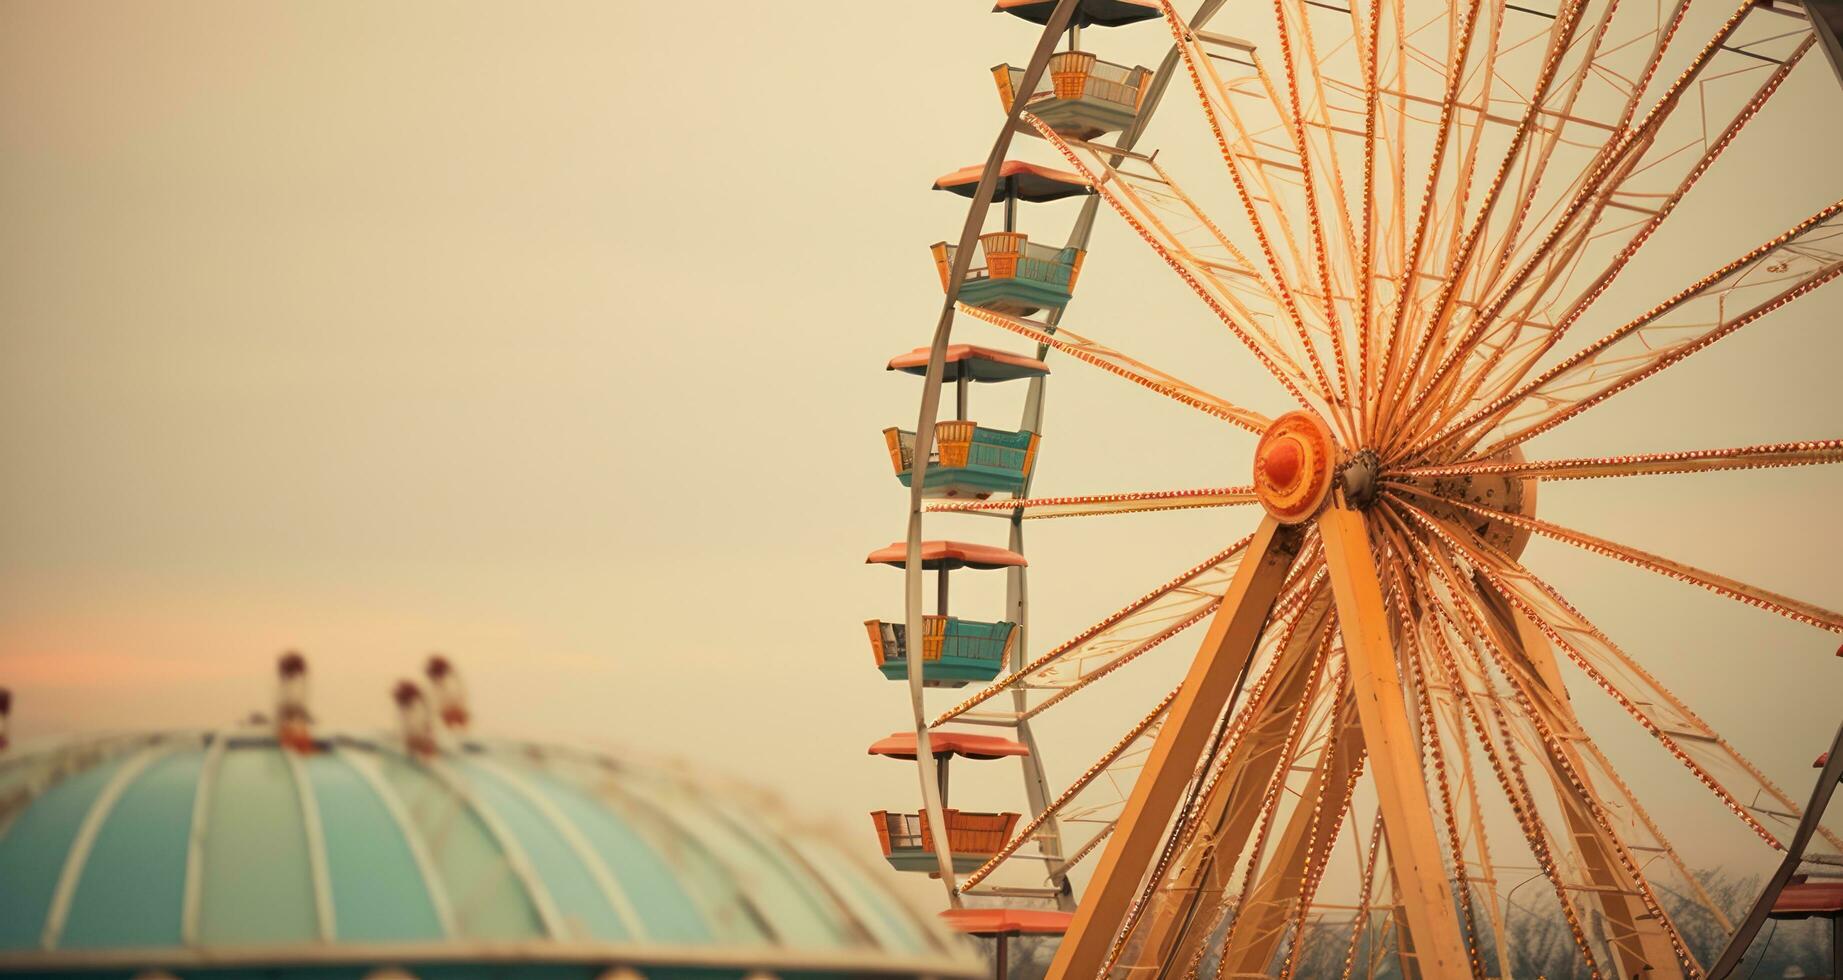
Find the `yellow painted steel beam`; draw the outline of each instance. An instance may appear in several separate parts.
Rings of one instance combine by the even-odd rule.
[[[1360,719],[1371,761],[1370,772],[1378,794],[1400,905],[1421,977],[1433,980],[1469,977],[1470,966],[1453,896],[1446,874],[1413,728],[1404,698],[1389,632],[1389,622],[1363,513],[1347,507],[1339,491],[1317,519],[1336,603]]]
[[[1213,730],[1251,657],[1288,571],[1301,546],[1303,531],[1266,517],[1255,534],[1153,746],[1048,974],[1052,978],[1086,978],[1098,976],[1107,962],[1117,932],[1128,912],[1146,871],[1154,862],[1168,825]]]

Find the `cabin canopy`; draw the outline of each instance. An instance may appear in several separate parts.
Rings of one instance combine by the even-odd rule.
[[[1162,12],[1159,6],[1150,0],[1077,0],[1077,7],[1071,25],[1080,27],[1097,26],[1108,27],[1128,25],[1160,17]],[[993,12],[1007,13],[1037,24],[1046,24],[1057,4],[1054,0],[998,0]]]
[[[1007,161],[1002,163],[991,201],[1000,202],[1013,198],[1029,202],[1040,203],[1093,193],[1093,187],[1086,179],[1078,175],[1020,161]],[[975,196],[984,165],[972,165],[942,176],[934,182],[931,189],[946,191],[967,198]]]
[[[950,383],[957,382],[963,375],[968,381],[985,383],[1007,381],[1047,375],[1050,369],[1042,360],[996,349],[966,344],[955,344],[946,349],[943,381]],[[927,347],[922,347],[893,358],[888,362],[887,369],[925,377],[931,350]]]
[[[1803,880],[1788,883],[1775,901],[1770,913],[1771,917],[1777,919],[1791,919],[1813,917],[1843,917],[1843,881],[1817,881]]]
[[[940,915],[950,928],[959,933],[983,937],[993,937],[1003,935],[1062,935],[1066,933],[1073,918],[1073,913],[1059,910],[1010,908],[957,908],[942,911]]]
[[[1023,743],[999,736],[949,730],[930,732],[930,753],[938,758],[956,755],[971,759],[985,760],[1028,755],[1028,749]],[[898,759],[913,760],[916,756],[917,735],[912,731],[895,733],[872,744],[868,750],[868,754]]]
[[[964,568],[985,569],[1027,566],[1025,557],[1006,548],[953,541],[936,540],[922,542],[921,550],[924,569],[930,570],[951,570]],[[897,542],[868,554],[866,564],[883,564],[901,568],[906,566],[907,546],[905,542]]]

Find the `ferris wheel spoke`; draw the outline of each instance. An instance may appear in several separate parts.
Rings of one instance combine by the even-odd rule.
[[[1407,387],[1421,379],[1431,360],[1445,354],[1451,320],[1461,307],[1476,312],[1484,284],[1504,272],[1511,248],[1521,231],[1555,149],[1563,143],[1563,133],[1578,131],[1584,125],[1605,137],[1624,123],[1600,124],[1577,115],[1576,101],[1589,79],[1619,77],[1608,69],[1623,46],[1602,47],[1620,4],[1615,0],[1604,3],[1596,27],[1583,36],[1579,30],[1590,0],[1563,3],[1549,26],[1534,33],[1546,41],[1546,54],[1522,113],[1471,222],[1464,223],[1462,206],[1455,212],[1454,231],[1464,226],[1465,233],[1440,267],[1449,270],[1431,307],[1421,317],[1427,326],[1418,333],[1393,397],[1397,408],[1408,412],[1417,406],[1405,405]],[[1517,177],[1509,217],[1495,235],[1497,246],[1489,244],[1497,205],[1515,173]],[[1579,60],[1570,71],[1563,70],[1568,58],[1579,48]],[[1475,125],[1474,142],[1484,128],[1482,117]],[[1563,76],[1568,80],[1556,91],[1555,82]]]
[[[1677,294],[1454,425],[1432,444],[1448,441],[1462,433],[1471,433],[1465,441],[1474,444],[1502,432],[1478,457],[1490,457],[1561,424],[1803,296],[1843,274],[1843,201],[1836,202],[1698,281]]]
[[[1276,286],[1251,265],[1161,167],[1150,157],[1088,143],[1067,140],[1027,113],[1025,119],[1063,155],[1065,159],[1190,288],[1275,379],[1282,384],[1303,408],[1311,405],[1307,392],[1325,401],[1329,397],[1281,343],[1278,334],[1261,323],[1266,314],[1247,305],[1250,299],[1263,303],[1280,295]],[[1148,199],[1187,219],[1194,245],[1188,244],[1159,218]],[[1130,176],[1113,167],[1107,157],[1122,155],[1154,171],[1157,176]],[[1134,183],[1162,188],[1162,193],[1134,194]]]
[[[1315,388],[1333,407],[1340,426],[1349,422],[1342,389],[1332,382],[1312,333],[1336,334],[1336,290],[1332,287],[1322,248],[1316,253],[1321,271],[1318,302],[1314,305],[1303,283],[1313,263],[1305,257],[1288,216],[1287,201],[1300,200],[1318,231],[1315,240],[1322,244],[1309,159],[1290,135],[1295,127],[1254,47],[1245,43],[1188,30],[1169,0],[1161,0],[1175,41],[1244,212],[1250,233],[1255,237],[1275,287],[1277,301],[1285,311],[1312,372]],[[1233,51],[1229,62],[1249,69],[1238,81],[1254,82],[1262,94],[1238,100],[1256,117],[1249,121],[1233,96],[1234,87],[1222,79],[1215,54],[1201,49],[1207,43]],[[1291,186],[1301,186],[1304,198],[1289,192]],[[1281,258],[1282,245],[1289,263]]]
[[[1482,307],[1418,391],[1415,401],[1424,405],[1446,382],[1476,379],[1479,370],[1470,369],[1455,380],[1454,371],[1475,357],[1495,363],[1493,351],[1505,349],[1524,325],[1516,317],[1499,318],[1504,311],[1545,295],[1567,281],[1567,271],[1577,265],[1587,244],[1620,249],[1619,235],[1627,245],[1646,226],[1644,220],[1629,222],[1618,234],[1596,234],[1596,226],[1610,204],[1620,213],[1635,209],[1645,217],[1655,217],[1657,209],[1648,203],[1676,194],[1679,198],[1705,169],[1725,141],[1708,141],[1706,118],[1677,117],[1676,111],[1691,91],[1698,97],[1692,103],[1706,115],[1741,121],[1751,118],[1777,85],[1774,73],[1758,66],[1770,63],[1776,68],[1801,54],[1809,41],[1809,31],[1774,38],[1774,53],[1739,51],[1728,44],[1757,5],[1749,1],[1735,10],[1640,121],[1603,152],[1596,163],[1581,176],[1545,235],[1527,238],[1517,270]],[[1751,96],[1734,105],[1709,106],[1704,81],[1741,76],[1748,70],[1768,75]],[[1684,141],[1670,137],[1680,127],[1689,134],[1687,142],[1706,146],[1703,154],[1680,152]],[[1725,123],[1720,132],[1732,131]]]
[[[1257,434],[1264,432],[1270,421],[1266,416],[1238,406],[1116,350],[1059,327],[1052,333],[1042,325],[963,303],[958,306],[963,313],[1028,338],[1156,392],[1178,402]]]
[[[1167,841],[1168,867],[1178,869],[1169,882],[1157,868],[1121,935],[1137,949],[1137,965],[1194,963],[1218,923],[1209,911],[1225,907],[1222,903],[1258,818],[1275,801],[1261,791],[1281,769],[1285,746],[1305,712],[1323,652],[1331,637],[1332,613],[1329,589],[1321,583],[1313,592],[1313,599],[1282,627],[1268,631],[1275,649],[1266,668],[1229,721],[1216,759],[1208,764],[1208,778],[1196,789],[1194,810],[1176,825]]]
[[[1535,518],[1487,509],[1463,500],[1434,495],[1415,486],[1390,484],[1423,501],[1434,501],[1498,523],[1533,533],[1679,581],[1698,586],[1718,595],[1775,613],[1789,619],[1836,633],[1843,633],[1843,614],[1709,572],[1647,552]]]
[[[989,513],[1004,516],[1020,511],[1025,519],[1040,519],[1087,516],[1103,516],[1172,510],[1232,507],[1259,502],[1252,486],[1116,493],[1094,495],[943,502],[930,505],[928,511],[943,513]]]
[[[1261,868],[1267,864],[1267,853],[1279,812],[1288,795],[1286,778],[1301,762],[1301,743],[1314,716],[1305,707],[1316,699],[1327,668],[1332,639],[1328,634],[1320,644],[1307,673],[1307,687],[1296,710],[1289,714],[1286,733],[1260,797],[1258,817],[1246,848],[1240,887],[1229,905],[1235,910],[1221,944],[1222,961],[1218,972],[1227,975],[1243,973],[1248,962],[1255,962],[1254,970],[1265,968],[1267,959],[1255,950],[1269,954],[1282,922],[1264,914],[1274,912],[1271,895],[1264,900],[1256,888]],[[1284,851],[1284,841],[1272,864],[1283,877],[1287,861],[1297,856]]]
[[[1595,222],[1609,207],[1639,216],[1623,225],[1569,239],[1575,264],[1554,279],[1556,285],[1545,293],[1532,290],[1515,313],[1504,318],[1503,327],[1487,337],[1480,347],[1485,353],[1457,396],[1446,400],[1446,412],[1425,414],[1428,431],[1449,423],[1467,407],[1492,400],[1521,382],[1610,286],[1721,153],[1729,147],[1810,49],[1810,39],[1791,51],[1717,137],[1708,139],[1699,131],[1694,138],[1701,142],[1679,149],[1675,157],[1660,154],[1656,164],[1636,167],[1595,205]],[[1598,273],[1586,285],[1572,285],[1576,270],[1594,265],[1583,254],[1590,243],[1608,247],[1622,237],[1625,243],[1598,267]],[[1674,187],[1664,187],[1664,180],[1681,174]],[[1700,147],[1694,156],[1685,150]]]
[[[1587,764],[1597,776],[1596,782],[1613,787],[1617,795],[1617,806],[1624,807],[1628,825],[1621,831],[1624,838],[1633,849],[1662,857],[1674,872],[1680,891],[1700,910],[1711,917],[1724,934],[1733,934],[1734,927],[1726,912],[1712,897],[1667,838],[1638,798],[1595,742],[1584,738],[1580,743]]]
[[[1453,653],[1454,644],[1448,644],[1446,629],[1458,636],[1458,626],[1434,590],[1421,553],[1408,543],[1415,536],[1398,517],[1383,507],[1379,522],[1396,558],[1391,564],[1401,588],[1396,595],[1399,630],[1418,637],[1417,645],[1425,664],[1415,663],[1417,683],[1431,703],[1443,703],[1446,724],[1455,745],[1480,874],[1478,879],[1491,923],[1498,976],[1510,971],[1503,916],[1471,759],[1467,723],[1471,721],[1484,752],[1540,866],[1548,874],[1570,923],[1576,943],[1590,964],[1594,959],[1568,893],[1576,885],[1562,879],[1562,872],[1553,859],[1554,841],[1540,822],[1517,756],[1503,697],[1498,694],[1474,647],[1470,664],[1463,664]],[[1485,704],[1496,720],[1510,762],[1508,770],[1485,725],[1479,704]],[[1416,621],[1406,615],[1406,600],[1437,613]],[[1467,867],[1459,845],[1453,843],[1455,868]],[[1449,798],[1448,817],[1456,825],[1459,817]],[[1423,717],[1423,728],[1438,731],[1437,725]],[[1475,925],[1471,949],[1477,966]],[[1454,825],[1448,834],[1459,833]]]
[[[1421,192],[1411,240],[1400,258],[1401,286],[1381,341],[1384,352],[1379,386],[1380,396],[1375,410],[1377,419],[1387,419],[1395,409],[1394,396],[1407,365],[1406,358],[1397,354],[1413,341],[1404,331],[1413,329],[1406,317],[1410,308],[1417,305],[1423,279],[1429,278],[1423,270],[1428,240],[1437,233],[1433,221],[1455,116],[1455,106],[1460,102],[1480,10],[1485,6],[1482,0],[1470,0],[1464,6],[1463,23],[1452,40],[1454,50],[1441,66],[1446,76],[1436,133],[1431,142],[1432,157]]]
[[[1311,28],[1309,8],[1291,0],[1274,0],[1274,11],[1287,99],[1283,104],[1257,54],[1250,51],[1270,103],[1290,136],[1297,163],[1318,291],[1318,305],[1331,341],[1335,375],[1336,400],[1349,415],[1354,384],[1339,305],[1350,305],[1354,285],[1349,289],[1340,283],[1340,262],[1353,278],[1362,274],[1352,264],[1356,257],[1347,250],[1352,237],[1333,127],[1327,117],[1329,108]],[[1346,249],[1334,257],[1326,229],[1321,200],[1329,200]],[[1310,107],[1301,98],[1307,80],[1312,86]],[[1325,137],[1315,147],[1310,134],[1315,132]],[[1302,82],[1299,61],[1305,64]],[[1296,56],[1296,48],[1303,51],[1303,58]]]
[[[1469,538],[1463,542],[1413,505],[1396,497],[1388,507],[1404,515],[1455,554],[1463,556],[1477,568],[1481,578],[1662,745],[1754,833],[1777,850],[1781,839],[1765,825],[1770,821],[1786,835],[1794,830],[1801,808],[1701,718],[1632,659],[1547,584],[1488,545]],[[1843,838],[1827,835],[1842,850]],[[1730,782],[1750,792],[1737,794]]]
[[[1384,836],[1381,812],[1377,811],[1372,819],[1371,839],[1365,856],[1360,862],[1361,866],[1358,907],[1352,921],[1352,926],[1343,961],[1341,979],[1348,980],[1352,976],[1362,939],[1371,918],[1371,904],[1379,861],[1379,849]]]
[[[1250,535],[1190,568],[1016,670],[1001,677],[932,721],[933,728],[960,716],[997,695],[1018,686],[1061,688],[1081,683],[1089,667],[1118,661],[1121,656],[1135,657],[1206,616],[1220,604],[1222,592],[1234,576],[1254,535]]]
[[[1289,928],[1292,939],[1281,967],[1281,980],[1288,980],[1295,975],[1307,943],[1310,914],[1316,906],[1317,895],[1350,812],[1358,782],[1363,774],[1367,757],[1354,705],[1347,698],[1339,703],[1339,716],[1315,774],[1324,773],[1318,793],[1309,783],[1305,797],[1313,801],[1307,848],[1304,854],[1305,873],[1297,895],[1290,899],[1293,906]]]
[[[1326,683],[1318,680],[1313,710],[1299,713],[1293,721],[1293,733],[1267,788],[1269,796],[1246,864],[1240,896],[1234,903],[1235,915],[1221,945],[1221,975],[1262,975],[1268,969],[1294,918],[1290,913],[1304,902],[1315,871],[1313,860],[1326,845],[1327,809],[1341,813],[1348,802],[1344,792],[1355,786],[1349,776],[1362,756],[1360,728],[1349,687],[1348,664],[1340,658],[1337,670]],[[1326,638],[1316,673],[1322,678],[1329,673],[1332,638]],[[1277,818],[1284,801],[1292,800],[1283,828]],[[1289,777],[1298,772],[1306,773],[1306,781],[1295,790]],[[1356,730],[1354,747],[1346,736]]]
[[[1509,462],[1491,459],[1477,459],[1459,463],[1405,468],[1399,471],[1400,476],[1419,480],[1454,476],[1501,475],[1522,479],[1554,481],[1808,466],[1843,462],[1843,438],[1764,444],[1733,448],[1537,461]]]
[[[1466,647],[1485,673],[1488,658],[1510,685],[1514,716],[1500,698],[1493,701],[1501,738],[1499,746],[1507,758],[1520,795],[1539,832],[1531,834],[1532,847],[1540,840],[1539,862],[1549,871],[1565,909],[1579,916],[1567,896],[1572,891],[1593,898],[1605,921],[1610,955],[1621,965],[1620,974],[1660,969],[1674,960],[1693,973],[1697,968],[1685,944],[1663,910],[1631,850],[1607,816],[1567,739],[1575,728],[1565,703],[1533,676],[1526,646],[1504,630],[1504,621],[1474,594],[1449,559],[1432,550],[1423,550],[1444,594],[1430,593],[1431,603],[1445,626],[1470,634]],[[1576,860],[1554,862],[1553,835],[1541,828],[1511,730],[1513,719],[1534,743],[1534,751],[1545,758],[1564,817]]]
[[[1476,977],[1489,976],[1479,955],[1478,928],[1476,922],[1463,834],[1449,774],[1443,735],[1435,712],[1428,672],[1425,667],[1421,633],[1408,609],[1407,600],[1412,584],[1401,563],[1403,555],[1396,555],[1390,564],[1397,587],[1390,592],[1387,603],[1395,618],[1396,646],[1414,711],[1421,744],[1435,775],[1434,789],[1444,827],[1448,858],[1452,863],[1455,892],[1472,973]]]
[[[1492,651],[1538,740],[1536,751],[1547,758],[1555,791],[1578,862],[1595,892],[1593,896],[1605,923],[1606,940],[1623,974],[1663,971],[1673,958],[1693,976],[1700,969],[1672,920],[1666,914],[1621,825],[1616,825],[1575,741],[1583,736],[1558,672],[1549,644],[1538,630],[1525,625],[1507,603],[1490,595],[1467,595],[1472,615],[1486,620],[1486,648]]]
[[[972,888],[987,877],[1026,843],[1037,838],[1039,829],[1099,778],[1106,774],[1114,782],[1119,802],[1124,802],[1124,793],[1118,791],[1118,773],[1112,768],[1124,758],[1132,760],[1131,768],[1137,770],[1139,760],[1150,747],[1150,738],[1155,736],[1156,728],[1182,688],[1173,688],[1149,713],[1133,726],[1074,782],[1053,800],[1009,840],[983,865],[960,882],[961,889]]]

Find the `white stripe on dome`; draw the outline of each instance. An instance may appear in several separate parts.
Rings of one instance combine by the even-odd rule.
[[[371,759],[337,744],[333,750],[374,792],[402,836],[416,866],[444,937],[453,938],[459,935],[448,897],[435,872],[432,858],[425,843],[406,813],[402,802],[376,769]]]
[[[807,876],[829,902],[835,915],[866,946],[879,949],[881,945],[874,931],[839,893],[830,880],[816,868],[774,828],[738,818],[726,805],[714,803],[696,784],[674,779],[691,801],[753,847],[772,865],[780,865],[781,872],[796,871]],[[759,813],[754,815],[762,824],[771,818]],[[802,891],[811,894],[812,890],[803,887],[794,879],[794,884]]]
[[[197,945],[200,909],[202,902],[204,847],[207,830],[210,795],[233,729],[222,729],[211,734],[212,742],[202,763],[193,804],[191,828],[188,839],[182,913],[181,942],[186,945]]]
[[[22,789],[16,797],[0,800],[0,837],[4,837],[15,819],[45,792],[69,776],[102,763],[113,757],[112,749],[119,743],[129,748],[158,741],[158,735],[101,736],[78,745],[79,736],[55,741],[51,747],[28,754],[20,747],[8,751],[19,753],[0,762],[0,772],[15,768],[31,770],[22,780]]]
[[[647,939],[647,932],[628,896],[599,854],[570,819],[547,797],[537,790],[521,775],[495,761],[484,756],[473,761],[497,775],[544,817],[564,840],[591,876],[624,925],[636,939]]]
[[[290,769],[301,811],[310,872],[319,939],[329,943],[335,940],[336,921],[326,854],[324,831],[316,798],[298,753],[286,747],[278,746]]]
[[[654,799],[627,790],[603,765],[606,757],[583,752],[560,750],[538,756],[538,763],[590,796],[605,803],[618,799],[631,810],[643,811],[657,830],[702,857],[709,865],[733,876],[734,869],[699,836],[686,827]],[[780,943],[782,938],[750,894],[731,877],[733,903],[748,919],[749,923],[771,943]],[[683,892],[703,915],[705,923],[713,925],[725,921],[724,910],[714,903],[718,900],[701,887],[688,883]],[[558,762],[595,775],[593,779],[559,767]]]
[[[563,940],[571,938],[553,899],[534,870],[522,847],[495,813],[478,799],[465,781],[455,776],[446,765],[434,759],[419,764],[474,812],[499,848],[509,868],[524,887],[547,933],[552,939]]]
[[[102,825],[128,787],[151,763],[176,751],[174,746],[155,743],[124,762],[104,786],[88,808],[68,851],[53,893],[41,936],[41,945],[48,950],[55,949],[62,932],[77,885]]]

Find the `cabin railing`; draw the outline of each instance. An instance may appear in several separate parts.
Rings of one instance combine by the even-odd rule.
[[[956,468],[976,467],[1024,475],[1028,474],[1033,464],[1038,441],[1038,434],[1026,431],[1013,432],[980,427],[971,421],[954,420],[937,423],[935,445],[928,462],[931,467]],[[893,467],[898,475],[913,472],[915,432],[889,427],[884,432]]]
[[[1154,73],[1143,66],[1128,67],[1099,60],[1090,52],[1066,51],[1052,56],[1045,76],[1026,100],[1026,105],[1047,99],[1068,100],[1089,99],[1114,103],[1138,111]],[[1001,64],[992,69],[1005,112],[1009,112],[1021,85],[1024,69]]]
[[[1001,667],[1015,631],[1015,624],[1008,622],[987,623],[939,615],[923,616],[923,663],[938,662],[945,656],[960,661],[987,662]],[[865,623],[877,667],[905,662],[908,655],[906,624],[871,620]]]
[[[1008,840],[1020,816],[1016,813],[965,812],[949,808],[943,811],[950,850],[957,855],[988,855],[998,852]],[[925,813],[875,811],[871,815],[876,826],[881,847],[886,857],[895,851],[910,850],[931,851],[935,843]]]
[[[995,232],[981,236],[966,276],[966,281],[1018,278],[1045,283],[1072,292],[1085,254],[1082,250],[1070,247],[1058,248],[1029,242],[1025,234],[1014,232]],[[958,246],[938,241],[932,249],[944,290],[950,284],[952,267]]]

